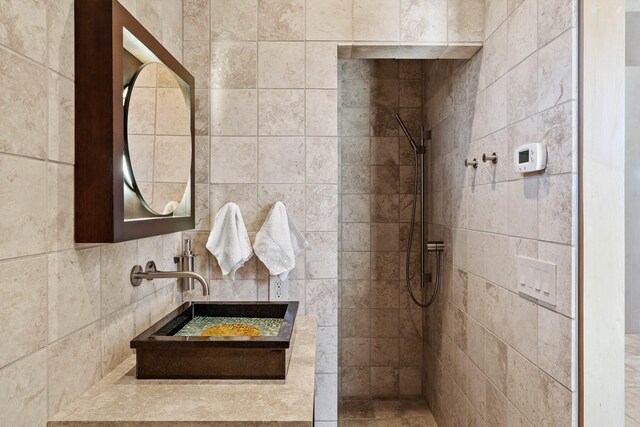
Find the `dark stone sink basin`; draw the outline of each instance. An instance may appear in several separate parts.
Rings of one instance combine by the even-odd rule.
[[[130,346],[136,350],[136,376],[140,379],[285,379],[287,371],[298,302],[186,302],[131,341]]]

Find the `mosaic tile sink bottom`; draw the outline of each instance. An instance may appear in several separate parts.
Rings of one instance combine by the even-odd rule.
[[[264,336],[269,337],[278,335],[283,319],[279,318],[259,318],[237,317],[218,317],[196,316],[177,332],[173,336]]]

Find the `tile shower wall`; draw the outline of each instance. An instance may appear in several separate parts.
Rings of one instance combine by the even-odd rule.
[[[113,245],[75,245],[73,236],[74,216],[73,190],[74,136],[74,59],[73,0],[35,0],[31,1],[2,1],[0,7],[0,180],[3,217],[0,223],[0,316],[4,337],[0,346],[0,409],[3,426],[44,426],[47,419],[93,384],[130,354],[129,340],[178,304],[181,297],[170,282],[149,284],[136,289],[129,284],[128,273],[132,266],[153,259],[170,268],[173,255],[179,253],[180,233]],[[173,0],[128,0],[126,5],[178,58],[182,58],[182,2]]]
[[[398,111],[414,136],[418,138],[422,115],[422,61],[370,60],[340,60],[338,68],[341,165],[340,199],[341,203],[340,225],[341,229],[340,324],[340,391],[342,396],[389,396],[421,394],[422,339],[422,324],[421,311],[411,306],[404,288],[404,252],[406,248],[413,187],[414,157],[405,136],[399,137],[399,127],[393,115]]]
[[[489,0],[486,4],[485,48],[468,62],[452,61],[425,62],[425,121],[434,133],[429,152],[430,195],[427,203],[430,237],[446,241],[444,284],[437,306],[425,310],[425,394],[439,425],[527,426],[534,425],[563,426],[576,425],[576,296],[577,137],[576,18],[577,1]],[[519,295],[516,285],[516,262],[519,255],[557,264],[557,306],[544,306]],[[516,146],[531,142],[544,142],[548,148],[547,171],[524,176],[513,172],[512,154]],[[497,165],[482,163],[475,169],[463,167],[464,160],[495,152],[499,157]]]

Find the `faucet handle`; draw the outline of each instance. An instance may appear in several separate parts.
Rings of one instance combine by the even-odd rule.
[[[155,262],[153,261],[148,261],[145,266],[145,272],[149,273],[150,272],[157,272],[157,267]]]

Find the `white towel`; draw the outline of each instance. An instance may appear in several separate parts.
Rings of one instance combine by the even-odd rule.
[[[207,249],[215,256],[224,276],[229,275],[232,280],[235,280],[235,271],[241,267],[252,257],[253,253],[248,234],[239,207],[234,203],[227,203],[218,211],[215,217],[213,228],[206,244]]]
[[[284,281],[288,278],[289,273],[295,266],[295,258],[308,244],[289,215],[285,206],[282,202],[277,202],[270,211],[265,222],[257,234],[254,245],[254,250],[258,258],[262,261],[269,271],[271,275],[277,275],[280,280]]]

